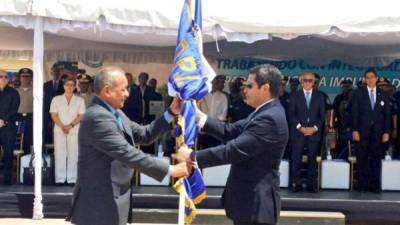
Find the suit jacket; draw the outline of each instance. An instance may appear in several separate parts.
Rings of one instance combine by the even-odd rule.
[[[129,119],[136,122],[137,123],[141,123],[142,119],[142,107],[141,94],[139,88],[135,85],[131,86],[129,96],[125,103],[123,109],[122,107],[123,112],[127,115]]]
[[[216,119],[208,117],[204,127],[205,132],[218,138],[225,142],[225,144],[202,150],[197,153],[197,160],[201,168],[225,164],[232,164],[224,192],[222,198],[222,203],[226,211],[228,217],[237,222],[250,223],[260,223],[275,224],[279,215],[280,210],[279,179],[279,167],[288,139],[288,130],[284,110],[278,99],[266,104],[251,114],[245,119],[236,122],[232,124],[226,124]]]
[[[155,140],[158,136],[172,128],[163,117],[146,126],[141,126],[136,123],[129,120],[121,110],[118,111],[122,118],[124,123],[124,131],[120,128],[114,115],[105,107],[103,102],[97,97],[95,97],[92,104],[87,110],[83,117],[80,127],[78,140],[79,144],[78,169],[78,177],[73,196],[73,202],[70,216],[72,222],[81,225],[91,224],[102,225],[109,225],[126,224],[128,219],[131,215],[131,182],[135,168],[136,169],[160,181],[168,174],[169,164],[152,157],[144,153],[135,147],[135,144],[145,143],[149,143]]]
[[[352,131],[359,131],[361,135],[361,138],[368,137],[370,134],[375,133],[381,135],[384,133],[389,133],[391,125],[391,114],[389,100],[387,95],[383,92],[380,89],[376,88],[376,99],[374,109],[371,108],[370,100],[368,91],[367,87],[363,87],[358,90],[355,93],[352,100]]]
[[[140,86],[138,89],[139,89],[140,99],[142,99],[143,100],[142,105],[144,106],[143,111],[143,124],[147,124],[154,120],[155,118],[155,116],[149,114],[149,106],[150,101],[161,101],[163,100],[161,94],[158,93],[154,90],[148,86],[146,86],[143,96],[140,90]]]
[[[325,121],[325,98],[323,94],[319,91],[312,90],[311,99],[309,108],[307,108],[306,100],[303,89],[301,89],[291,94],[290,98],[289,109],[289,117],[292,136],[294,139],[304,137],[304,135],[296,128],[299,123],[303,127],[311,127],[316,126],[318,130],[317,133],[310,137],[310,140],[319,141],[321,136],[323,132],[323,128]]]
[[[64,90],[63,85],[61,80],[59,80],[57,90],[54,90],[53,84],[53,80],[51,80],[46,82],[45,81],[43,88],[43,122],[46,123],[49,121],[51,121],[50,113],[49,113],[51,102],[54,96],[60,95],[64,93]]]

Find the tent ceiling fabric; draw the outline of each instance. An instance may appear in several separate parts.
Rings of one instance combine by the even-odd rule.
[[[400,20],[395,1],[382,0],[374,4],[340,0],[333,2],[329,5],[323,1],[316,0],[294,1],[289,0],[271,1],[247,0],[241,4],[235,1],[221,0],[215,1],[203,0],[203,21],[205,48],[205,54],[209,57],[238,57],[255,56],[279,60],[285,59],[304,58],[311,64],[318,65],[326,63],[333,59],[338,59],[357,65],[386,65],[396,58],[400,58]],[[102,0],[59,0],[55,1],[39,0],[1,0],[0,5],[0,58],[31,58],[34,16],[44,16],[45,48],[47,59],[86,59],[121,60],[128,63],[142,63],[146,61],[166,63],[172,62],[180,12],[184,0],[116,0],[110,1]],[[218,40],[221,52],[217,52],[215,40]]]

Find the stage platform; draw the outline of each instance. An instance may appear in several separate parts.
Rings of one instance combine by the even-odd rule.
[[[373,193],[363,193],[351,191],[346,191],[324,190],[318,193],[309,193],[305,192],[293,193],[285,189],[281,189],[282,203],[282,209],[286,211],[304,211],[327,212],[342,212],[345,216],[347,225],[400,225],[400,192],[384,192],[379,194]],[[33,194],[33,187],[29,186],[16,185],[12,186],[0,186],[0,217],[31,218],[32,214]],[[178,195],[169,187],[135,187],[133,192],[134,204],[134,210],[139,212],[148,209],[159,209],[164,210],[177,209],[178,205]],[[43,186],[43,193],[44,214],[46,218],[64,218],[69,209],[73,187],[69,186]],[[199,209],[221,209],[220,199],[223,189],[221,188],[207,188],[208,199],[200,205]]]

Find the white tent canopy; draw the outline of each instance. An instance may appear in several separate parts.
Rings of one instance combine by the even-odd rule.
[[[384,0],[374,3],[363,3],[339,0],[329,5],[322,1],[313,0],[296,2],[287,0],[277,1],[266,1],[248,0],[244,2],[203,0],[203,23],[206,45],[205,54],[212,59],[220,56],[229,57],[255,56],[278,60],[302,58],[311,64],[318,65],[327,63],[333,59],[338,59],[357,65],[386,65],[400,56],[400,19],[395,1]],[[45,60],[65,59],[76,60],[106,60],[111,62],[142,63],[150,62],[171,63],[183,0],[151,0],[147,1],[135,0],[91,1],[69,0],[48,1],[44,0],[2,0],[0,4],[0,59],[14,58],[15,59],[32,58],[32,41],[34,21],[35,16],[44,17],[43,28],[45,34]],[[218,42],[221,52],[216,51],[215,39]]]

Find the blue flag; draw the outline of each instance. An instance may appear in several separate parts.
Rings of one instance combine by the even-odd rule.
[[[168,91],[171,96],[175,96],[179,95],[185,102],[185,105],[183,113],[186,123],[185,142],[188,146],[193,146],[195,137],[197,136],[198,130],[194,123],[191,122],[195,116],[195,111],[192,104],[188,103],[190,99],[200,100],[210,92],[211,88],[211,81],[215,78],[215,73],[204,57],[202,51],[202,36],[201,29],[202,25],[201,0],[196,0],[195,15],[193,17],[192,6],[191,8],[192,0],[185,0],[181,15],[174,61],[174,67],[169,77],[168,86]]]
[[[185,144],[190,147],[194,146],[195,139],[198,133],[195,119],[196,111],[192,100],[199,100],[206,96],[211,91],[211,81],[215,78],[215,73],[204,57],[203,55],[202,36],[202,23],[201,0],[196,0],[195,8],[193,13],[192,0],[185,0],[181,14],[174,60],[174,67],[169,77],[168,84],[168,91],[170,96],[180,96],[185,102],[182,114],[184,120],[179,120],[176,132],[177,136],[183,135]],[[175,189],[180,193],[184,193],[186,197],[185,206],[185,223],[190,225],[196,214],[196,209],[195,205],[201,202],[206,196],[204,183],[201,173],[199,169],[195,169],[192,175],[187,179],[178,181],[175,185]]]

